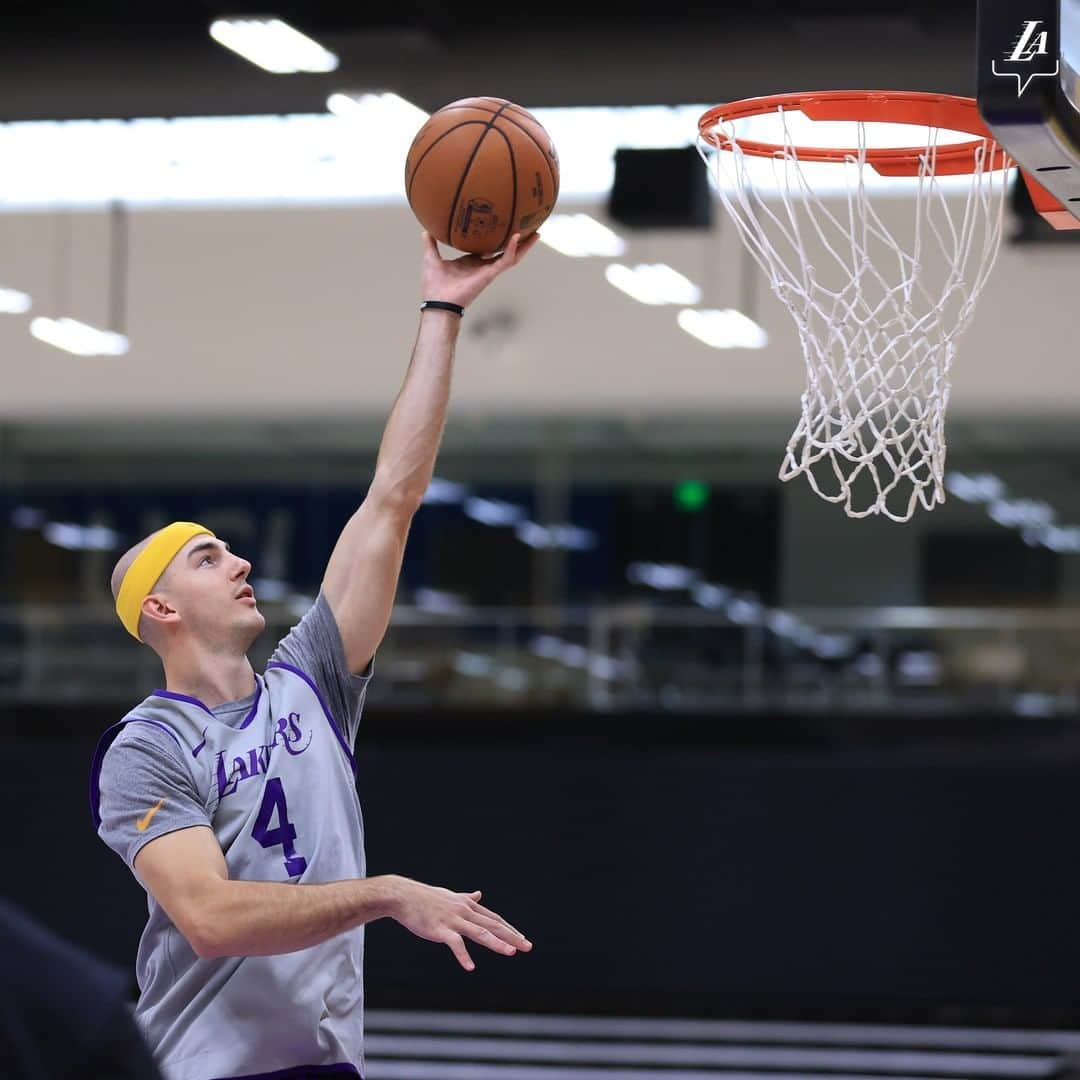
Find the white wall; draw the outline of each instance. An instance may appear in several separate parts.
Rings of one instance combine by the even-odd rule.
[[[192,415],[330,417],[384,414],[398,388],[416,329],[420,231],[405,205],[307,209],[138,211],[132,214],[128,329],[133,352],[122,358],[80,359],[41,344],[27,334],[28,316],[0,316],[1,419],[140,418]],[[455,414],[645,416],[661,412],[736,418],[756,413],[795,420],[805,375],[793,325],[787,313],[760,283],[759,317],[772,336],[763,352],[710,350],[677,328],[674,309],[641,306],[606,284],[603,260],[571,260],[542,245],[521,268],[499,280],[466,316],[454,398]],[[1006,245],[962,345],[955,369],[950,416],[1072,416],[1080,406],[1080,380],[1074,354],[1080,248],[1013,248]],[[729,223],[712,233],[627,234],[632,246],[624,261],[665,261],[706,286],[709,305],[737,306],[742,250]],[[0,215],[0,282],[32,292],[38,314],[58,314],[57,218],[48,214]],[[107,318],[107,233],[104,214],[72,217],[69,313],[101,326]]]

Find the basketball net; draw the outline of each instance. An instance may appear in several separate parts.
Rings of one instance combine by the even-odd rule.
[[[1000,247],[1006,186],[999,152],[995,162],[990,139],[978,151],[965,193],[946,192],[935,174],[939,130],[932,127],[916,173],[903,182],[913,185],[913,197],[907,204],[879,192],[878,197],[912,209],[905,237],[899,239],[874,207],[867,184],[867,123],[852,120],[856,144],[841,165],[847,191],[828,204],[814,193],[805,173],[783,106],[779,107],[783,138],[769,157],[743,153],[731,122],[718,122],[712,132],[723,150],[698,137],[698,149],[712,173],[718,195],[748,249],[767,276],[773,292],[790,311],[798,330],[807,374],[801,416],[788,443],[779,474],[783,482],[804,474],[815,492],[856,518],[880,514],[900,523],[909,520],[920,504],[928,510],[944,501],[945,418],[957,341],[969,324]]]

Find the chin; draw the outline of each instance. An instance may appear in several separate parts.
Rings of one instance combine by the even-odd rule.
[[[256,609],[252,609],[249,615],[243,620],[242,624],[237,625],[237,633],[248,638],[248,647],[253,642],[266,626],[266,619],[264,615]]]

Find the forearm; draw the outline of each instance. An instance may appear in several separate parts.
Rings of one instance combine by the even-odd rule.
[[[224,880],[202,901],[199,921],[203,929],[191,946],[203,957],[274,955],[292,952],[312,946],[371,921],[391,914],[394,902],[394,880],[390,875],[371,878],[310,885],[236,880]]]
[[[380,446],[373,483],[380,493],[406,505],[418,505],[430,483],[443,433],[449,404],[454,350],[460,326],[460,317],[450,312],[432,310],[422,314],[418,333],[406,377],[388,419]]]

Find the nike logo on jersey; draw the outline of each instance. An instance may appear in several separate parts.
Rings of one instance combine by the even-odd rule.
[[[142,817],[137,820],[136,827],[140,833],[145,831],[148,827],[153,817],[165,802],[164,797]]]

